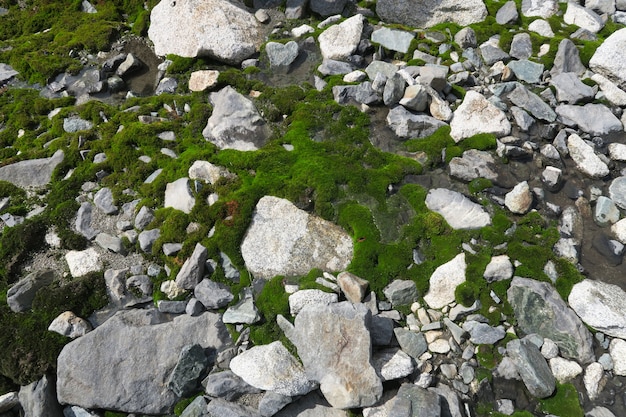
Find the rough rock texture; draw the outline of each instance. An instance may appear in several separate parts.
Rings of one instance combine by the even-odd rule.
[[[528,181],[523,181],[515,186],[510,192],[505,195],[505,206],[512,212],[518,214],[523,214],[527,213],[530,209],[532,205],[533,201],[533,195],[527,182]]]
[[[325,59],[343,60],[353,54],[358,46],[364,26],[364,16],[357,14],[339,24],[331,26],[324,31],[319,37],[319,44],[322,55]]]
[[[596,155],[593,148],[583,140],[576,134],[569,135],[567,146],[571,157],[582,172],[593,178],[602,178],[609,174],[609,169],[605,162]]]
[[[0,180],[9,182],[19,187],[25,188],[30,187],[42,187],[46,185],[50,182],[53,171],[64,159],[64,151],[58,150],[51,157],[47,158],[28,160],[18,162],[0,167]]]
[[[178,397],[166,385],[168,376],[176,364],[180,352],[185,345],[199,344],[213,354],[231,342],[228,332],[217,314],[205,313],[196,317],[185,315],[179,316],[170,322],[162,322],[157,312],[146,310],[131,310],[118,313],[93,331],[65,346],[58,358],[58,371],[57,390],[60,403],[75,404],[87,409],[105,408],[129,413],[160,414],[171,412]]]
[[[204,274],[206,258],[207,258],[207,249],[199,243],[197,243],[192,254],[185,262],[176,276],[176,284],[179,288],[186,289],[194,289],[196,285],[200,282]]]
[[[219,75],[219,71],[213,70],[200,70],[191,73],[189,79],[188,84],[190,91],[203,91],[211,88],[215,86],[217,82]]]
[[[66,311],[55,318],[48,328],[48,330],[57,332],[62,335],[67,336],[73,339],[77,337],[83,336],[87,333],[92,330],[91,324],[86,320],[77,316],[72,311]]]
[[[626,293],[619,286],[588,279],[586,279],[574,285],[568,298],[568,302],[577,315],[589,326],[596,330],[611,336],[619,338],[626,339]]]
[[[429,0],[425,1],[415,0],[383,0],[377,2],[376,8],[376,12],[382,20],[392,23],[400,23],[408,26],[423,27],[430,27],[443,22],[452,22],[457,23],[461,26],[465,26],[482,21],[487,15],[487,10],[482,0],[458,1],[460,0]]]
[[[426,198],[426,204],[429,209],[442,215],[449,225],[455,229],[476,229],[491,224],[491,219],[489,215],[482,206],[473,202],[462,194],[458,192],[441,188],[430,190]]]
[[[18,394],[19,401],[24,413],[23,415],[29,417],[63,417],[63,412],[56,399],[54,381],[49,377],[44,375],[41,379],[25,386],[22,386]]]
[[[255,19],[254,15],[248,12],[243,5],[223,0],[183,0],[171,1],[163,0],[152,9],[150,17],[150,26],[147,34],[154,44],[156,54],[161,56],[173,54],[185,57],[207,56],[229,64],[237,65],[257,51],[263,40],[260,23]]]
[[[622,339],[618,339],[616,338],[611,341],[609,349],[610,353],[613,363],[613,369],[616,375],[626,376],[626,341]]]
[[[456,110],[450,124],[451,129],[450,136],[457,142],[480,133],[491,133],[499,137],[504,136],[509,134],[511,130],[511,125],[504,112],[492,104],[483,96],[479,93],[471,90],[466,94],[462,104]]]
[[[426,137],[431,135],[441,127],[447,124],[425,114],[414,114],[407,110],[402,106],[396,106],[390,110],[387,116],[386,121],[390,129],[392,129],[397,136],[402,139],[417,138]]]
[[[527,334],[536,333],[557,343],[561,352],[564,357],[578,360],[583,363],[592,362],[594,357],[592,349],[592,336],[580,319],[566,304],[550,284],[526,278],[514,277],[507,292],[508,299],[515,313],[520,329]]]
[[[507,353],[515,363],[518,371],[524,383],[532,395],[539,398],[545,398],[550,396],[554,391],[556,387],[556,381],[545,359],[537,347],[532,343],[527,340],[521,340],[518,339],[510,341],[507,345]]]
[[[65,258],[71,274],[74,278],[80,277],[86,275],[91,272],[98,272],[104,267],[97,251],[92,247],[91,247],[82,251],[70,251],[66,253]]]
[[[592,135],[599,136],[607,135],[611,133],[623,130],[623,126],[620,120],[613,114],[609,108],[601,104],[596,104],[590,103],[583,106],[569,105],[560,105],[555,110],[558,115],[565,120],[574,122],[568,124],[577,125],[583,131]]]
[[[465,253],[461,253],[450,261],[438,267],[430,277],[430,284],[428,292],[424,297],[424,301],[433,309],[439,309],[455,301],[455,288],[466,280],[465,273],[466,268]]]
[[[205,278],[196,285],[194,289],[194,295],[199,302],[207,309],[218,309],[226,306],[233,300],[234,296],[225,284],[218,283]]]
[[[626,47],[626,28],[622,28],[609,36],[596,50],[589,63],[590,67],[593,71],[602,75],[613,81],[622,88],[626,88],[626,62],[623,58],[623,52]]]
[[[331,272],[346,269],[352,258],[353,252],[352,239],[339,226],[317,217],[308,214],[286,200],[266,195],[258,202],[249,227],[241,246],[241,251],[247,267],[255,277],[270,278],[276,275],[294,276],[307,274],[311,269],[316,268]]]
[[[25,277],[21,279],[8,290],[7,295],[7,302],[10,309],[14,312],[20,312],[27,311],[31,306],[37,291],[53,282],[55,278],[55,272],[52,270],[46,270],[42,271],[36,271],[29,274]]]
[[[196,202],[191,190],[188,178],[181,178],[166,185],[164,203],[164,207],[171,207],[189,214],[193,208]]]
[[[167,386],[179,397],[186,397],[192,395],[198,384],[198,380],[209,364],[209,361],[202,346],[198,344],[183,346],[179,355],[178,360],[167,381]]]
[[[296,316],[294,343],[309,378],[320,383],[320,389],[330,404],[336,408],[350,408],[370,406],[377,402],[382,394],[382,384],[370,362],[371,356],[371,345],[369,327],[372,313],[362,304],[353,304],[346,301],[328,306],[311,305],[306,307]]]

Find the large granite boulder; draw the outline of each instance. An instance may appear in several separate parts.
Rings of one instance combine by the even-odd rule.
[[[93,331],[67,344],[59,355],[57,365],[57,391],[59,402],[66,404],[75,404],[87,409],[110,409],[128,413],[157,414],[171,413],[179,397],[167,387],[168,377],[177,363],[180,351],[187,345],[199,344],[212,356],[230,343],[230,337],[218,314],[205,313],[195,317],[184,315],[178,316],[172,321],[165,321],[155,310],[130,310],[119,312]]]
[[[265,196],[258,201],[250,226],[247,231],[241,246],[242,255],[248,269],[255,277],[270,278],[276,275],[294,276],[307,274],[311,269],[316,268],[331,272],[346,269],[353,257],[353,243],[351,237],[339,226],[315,216],[310,215],[287,200],[271,196]]]
[[[428,193],[426,199],[426,205],[429,209],[438,213],[443,216],[447,223],[454,229],[477,229],[491,224],[491,218],[488,212],[480,205],[471,201],[469,198],[458,192],[441,188],[436,189],[431,189]]]
[[[216,93],[209,94],[210,101],[213,106],[213,113],[209,118],[206,126],[202,133],[205,138],[221,149],[234,149],[242,151],[253,151],[263,146],[269,137],[270,130],[251,100],[243,96],[229,85]]]
[[[26,160],[7,165],[0,167],[0,180],[9,182],[19,187],[25,188],[30,187],[42,187],[46,185],[50,182],[54,169],[64,160],[64,152],[58,149],[51,157],[31,160]]]
[[[605,76],[613,81],[622,88],[626,87],[626,62],[623,58],[623,52],[626,47],[626,27],[615,32],[608,37],[604,41],[596,50],[589,63],[591,69],[595,72]]]
[[[511,125],[507,118],[505,113],[487,100],[484,96],[477,92],[473,91],[468,91],[462,103],[456,110],[450,123],[451,130],[450,135],[457,142],[480,133],[491,133],[499,137],[507,135],[511,132]]]
[[[151,23],[148,32],[149,39],[154,43],[155,53],[160,56],[171,54],[187,57],[209,57],[229,64],[238,65],[245,59],[257,52],[263,40],[261,25],[252,13],[248,12],[243,4],[236,1],[216,0],[179,0],[175,1],[163,0],[152,9],[150,19]]]
[[[507,297],[514,311],[520,329],[527,334],[535,333],[552,340],[558,345],[561,353],[564,357],[577,360],[583,363],[591,363],[594,358],[592,347],[592,335],[574,311],[570,309],[557,292],[554,287],[547,283],[520,277],[514,277],[507,292]]]
[[[390,23],[397,23],[409,26],[425,28],[446,22],[454,22],[461,26],[465,26],[482,21],[487,15],[487,10],[483,0],[467,0],[469,1],[458,0],[378,0],[376,7],[376,12],[381,19]]]
[[[589,326],[610,336],[619,338],[626,339],[626,293],[619,286],[588,279],[586,279],[574,285],[568,299],[570,306],[583,321]]]

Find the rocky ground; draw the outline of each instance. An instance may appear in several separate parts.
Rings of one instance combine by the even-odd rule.
[[[0,416],[104,416],[137,415],[228,416],[577,416],[606,417],[626,415],[626,283],[622,261],[626,239],[626,134],[626,59],[626,1],[604,0],[565,3],[552,0],[427,2],[387,0],[357,3],[341,0],[227,2],[223,0],[178,0],[155,2],[78,2],[64,11],[44,2],[0,3],[0,217],[3,227],[0,243],[1,343],[5,351],[0,365]]]

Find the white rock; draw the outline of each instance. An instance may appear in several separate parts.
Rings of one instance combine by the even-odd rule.
[[[564,359],[560,357],[556,357],[549,360],[549,364],[551,369],[554,376],[560,383],[564,383],[570,381],[576,377],[583,372],[582,368],[577,362]]]
[[[610,143],[608,146],[609,156],[612,160],[619,161],[626,161],[626,144],[616,143]]]
[[[72,311],[67,311],[62,313],[54,319],[48,328],[49,331],[53,331],[62,335],[67,336],[73,339],[84,335],[93,329],[88,321],[77,316]]]
[[[402,378],[412,374],[415,368],[414,362],[411,357],[399,348],[391,348],[375,352],[372,357],[372,365],[383,382]]]
[[[601,18],[596,13],[589,9],[581,6],[572,2],[568,2],[568,4],[565,15],[563,17],[564,23],[576,25],[593,33],[597,33],[603,28],[604,24]]]
[[[616,375],[622,376],[626,376],[626,340],[614,338],[611,342],[609,348],[609,352],[613,361],[614,366],[613,370]]]
[[[424,301],[433,309],[440,309],[454,302],[455,300],[455,288],[466,280],[465,274],[466,268],[465,253],[461,253],[450,261],[438,267],[433,273],[430,278],[430,286],[428,292],[424,297]]]
[[[193,180],[201,180],[213,185],[222,177],[232,177],[233,175],[227,169],[213,164],[207,161],[196,160],[189,169],[188,172],[189,178]]]
[[[168,298],[168,299],[172,300],[186,293],[186,290],[177,286],[175,280],[166,280],[161,283],[160,287],[160,291],[164,293]]]
[[[626,218],[624,218],[617,222],[611,226],[611,230],[616,239],[623,244],[626,244]]]
[[[623,54],[626,47],[626,28],[623,28],[609,35],[596,50],[589,63],[590,67],[593,71],[602,75],[610,79],[622,88],[626,86],[626,60],[623,59]]]
[[[557,357],[559,352],[559,350],[558,346],[555,342],[550,339],[545,338],[544,341],[543,345],[541,347],[541,352],[544,357],[545,358],[549,360]]]
[[[533,201],[533,195],[527,182],[528,181],[523,181],[515,186],[510,192],[505,195],[505,206],[512,212],[516,214],[523,214],[527,213],[530,209],[532,205]]]
[[[456,110],[450,123],[451,130],[450,135],[457,143],[464,139],[480,133],[491,133],[499,137],[508,135],[511,131],[511,125],[507,118],[505,113],[490,102],[480,93],[470,90],[466,94],[462,103]]]
[[[346,58],[354,53],[360,41],[364,23],[364,16],[357,14],[336,25],[331,26],[319,35],[318,39],[321,52],[323,57],[327,59],[341,60]]]
[[[339,302],[337,294],[315,289],[308,289],[306,290],[299,290],[289,296],[290,313],[294,316],[298,314],[305,306],[310,305],[319,304],[326,305]]]
[[[303,25],[296,27],[292,29],[291,33],[294,38],[298,38],[304,35],[309,33],[313,33],[315,30],[314,28],[308,25],[304,24]]]
[[[603,380],[604,375],[604,371],[602,366],[599,362],[594,362],[587,367],[583,378],[583,382],[589,397],[592,401],[596,399],[603,388],[605,384],[605,380]]]
[[[343,77],[343,81],[349,83],[356,82],[360,82],[366,79],[367,75],[364,71],[360,70],[356,70],[347,74]]]
[[[216,70],[199,70],[201,71],[196,71],[190,74],[188,85],[190,91],[203,91],[212,88],[217,85],[218,78],[220,73]]]
[[[541,19],[538,19],[531,22],[528,26],[528,30],[535,32],[542,36],[549,38],[554,37],[554,33],[549,23],[545,20]]]
[[[171,207],[189,214],[195,205],[195,198],[192,193],[189,184],[189,178],[181,178],[166,185],[164,207]]]
[[[609,174],[609,168],[596,154],[593,148],[582,140],[577,134],[573,134],[568,137],[567,145],[569,153],[578,168],[587,175],[593,178],[602,178]]]
[[[443,216],[447,223],[454,229],[476,229],[491,224],[491,218],[488,212],[480,205],[473,202],[462,194],[458,192],[441,188],[429,190],[426,199],[426,205],[429,209],[438,213]]]
[[[429,344],[428,346],[428,350],[433,353],[441,354],[445,354],[449,352],[451,350],[450,345],[448,341],[443,339],[436,339],[436,340]]]
[[[568,300],[569,305],[583,321],[589,326],[610,336],[626,339],[626,292],[622,290],[619,286],[589,279],[586,279],[574,285],[569,295]]]
[[[490,262],[487,266],[483,275],[483,276],[488,282],[499,281],[508,279],[512,278],[513,274],[513,266],[508,255],[500,255],[492,257]]]
[[[558,5],[556,0],[523,0],[521,10],[523,15],[527,17],[534,17],[536,16],[546,18],[550,17],[555,14],[558,10]]]
[[[70,270],[70,274],[75,278],[80,277],[92,272],[97,272],[103,269],[103,265],[98,252],[93,248],[89,248],[82,251],[69,251],[65,256],[65,258]]]
[[[19,405],[18,392],[8,392],[0,396],[0,412],[6,412]]]
[[[590,78],[595,82],[596,82],[604,94],[605,98],[612,104],[616,106],[626,106],[626,92],[620,88],[615,84],[607,78],[600,74],[595,74]]]

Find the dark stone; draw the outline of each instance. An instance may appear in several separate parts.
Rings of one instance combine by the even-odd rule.
[[[194,392],[198,385],[198,380],[207,367],[209,363],[202,346],[198,344],[184,346],[179,356],[178,362],[174,368],[167,382],[167,386],[179,397],[184,397],[188,396]]]

